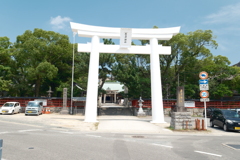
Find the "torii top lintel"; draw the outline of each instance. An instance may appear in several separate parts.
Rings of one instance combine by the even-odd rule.
[[[70,22],[71,28],[73,32],[77,32],[79,37],[89,37],[98,36],[101,38],[107,38],[120,39],[120,34],[121,28],[105,27],[95,26],[82,24],[78,23]],[[171,36],[178,34],[180,30],[180,27],[173,27],[171,28],[170,28],[144,29],[133,28],[132,31],[132,39],[145,40],[155,38],[159,40],[169,40],[173,37]]]

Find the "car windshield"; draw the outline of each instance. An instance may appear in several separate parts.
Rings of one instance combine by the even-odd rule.
[[[235,111],[229,110],[224,110],[222,111],[224,116],[228,118],[240,118],[239,114]]]
[[[13,107],[14,105],[14,103],[6,103],[2,106],[5,107]]]
[[[39,103],[33,102],[29,102],[28,105],[28,107],[40,107]]]

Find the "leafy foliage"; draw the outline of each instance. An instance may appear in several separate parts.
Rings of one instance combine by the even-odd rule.
[[[68,36],[51,31],[45,31],[41,29],[34,29],[34,31],[27,30],[22,35],[18,36],[16,41],[13,45],[7,37],[0,37],[0,95],[2,96],[7,93],[8,96],[47,96],[46,92],[50,85],[53,91],[53,96],[62,96],[63,87],[71,90],[73,51],[74,53],[74,83],[79,85],[82,89],[74,89],[74,96],[84,96],[87,89],[89,62],[90,53],[77,53],[77,44],[70,44]],[[211,30],[197,30],[186,34],[180,33],[174,36],[171,40],[167,41],[162,40],[158,42],[164,46],[171,46],[172,50],[172,55],[159,55],[161,71],[163,98],[176,98],[176,86],[185,86],[185,97],[191,99],[199,99],[199,92],[198,75],[200,71],[205,71],[209,73],[209,77],[210,99],[216,99],[240,93],[240,67],[232,66],[226,56],[213,56],[208,48],[217,48],[218,45]],[[128,94],[121,93],[124,97],[133,98],[151,98],[150,61],[150,55],[144,55],[114,54],[101,53],[99,64],[99,93],[106,93],[102,88],[104,84],[108,79],[121,82],[128,88]],[[114,45],[113,39],[103,39],[104,45]],[[142,45],[150,44],[148,40],[141,40]],[[154,28],[159,28],[155,25]]]

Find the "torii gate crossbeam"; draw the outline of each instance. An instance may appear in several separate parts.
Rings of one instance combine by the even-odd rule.
[[[126,29],[105,27],[93,26],[82,24],[70,22],[71,27],[73,32],[77,32],[80,37],[91,37],[92,39],[91,43],[85,44],[78,44],[78,52],[91,52],[90,57],[89,70],[87,90],[87,94],[85,112],[85,122],[97,122],[97,109],[98,87],[98,81],[99,59],[99,53],[113,53],[136,54],[150,54],[151,84],[152,119],[151,123],[165,123],[163,110],[162,91],[161,79],[159,58],[159,54],[163,54],[167,55],[171,54],[171,47],[158,45],[158,40],[167,40],[171,39],[173,35],[179,33],[180,27],[169,28],[151,29]],[[120,39],[120,45],[105,45],[100,43],[100,38],[107,38]],[[150,45],[144,46],[129,46],[131,39],[150,40]],[[124,38],[122,34],[125,34],[125,40]]]

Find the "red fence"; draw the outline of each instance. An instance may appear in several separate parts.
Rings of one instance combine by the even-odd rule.
[[[0,108],[4,103],[12,101],[13,102],[19,102],[21,105],[21,107],[26,107],[26,106],[29,101],[33,101],[37,99],[41,99],[42,101],[42,98],[26,98],[18,97],[20,98],[12,97],[10,98],[4,98],[0,99]],[[48,105],[43,107],[62,107],[63,105],[63,99],[61,98],[56,98],[52,99],[43,99],[46,100],[47,104]],[[73,106],[84,107],[84,104],[86,103],[82,102],[82,103],[78,101],[79,102],[75,102],[74,100],[73,105]],[[71,99],[68,99],[67,102],[67,107],[70,107],[71,105]]]
[[[207,107],[212,107],[224,109],[235,108],[240,108],[240,101],[219,101],[215,100],[217,101],[211,101],[206,103]],[[172,105],[176,105],[176,100],[163,100],[163,104],[164,108],[171,108]],[[204,107],[204,102],[202,102],[195,100],[189,100],[191,101],[195,101],[195,108],[200,108]],[[144,100],[143,104],[143,108],[151,108],[151,100]],[[132,100],[132,106],[135,107],[139,107],[138,102],[138,100]]]
[[[225,109],[232,108],[240,108],[240,101],[219,101],[215,100],[217,101],[211,101],[206,103],[207,105],[207,107],[212,107]],[[20,103],[22,107],[25,107],[27,105],[28,101],[32,101],[37,99],[41,99],[43,98],[38,98],[32,97],[34,98],[16,97],[11,97],[9,98],[1,98],[0,101],[0,106],[1,106],[5,103],[11,101],[19,102]],[[61,98],[53,98],[51,99],[46,99],[47,103],[47,106],[45,107],[62,107],[63,101],[63,99]],[[171,106],[176,104],[176,100],[163,100],[163,104],[164,108],[171,108]],[[190,101],[195,101],[195,108],[200,108],[204,107],[204,103],[197,100],[192,100]],[[143,104],[143,108],[151,108],[151,100],[144,100]],[[81,102],[77,101],[79,102],[73,102],[73,106],[82,107],[84,107],[85,102]],[[138,100],[132,100],[132,106],[135,107],[139,107],[138,104]],[[71,105],[71,101],[69,98],[67,101],[67,107],[70,107]]]

